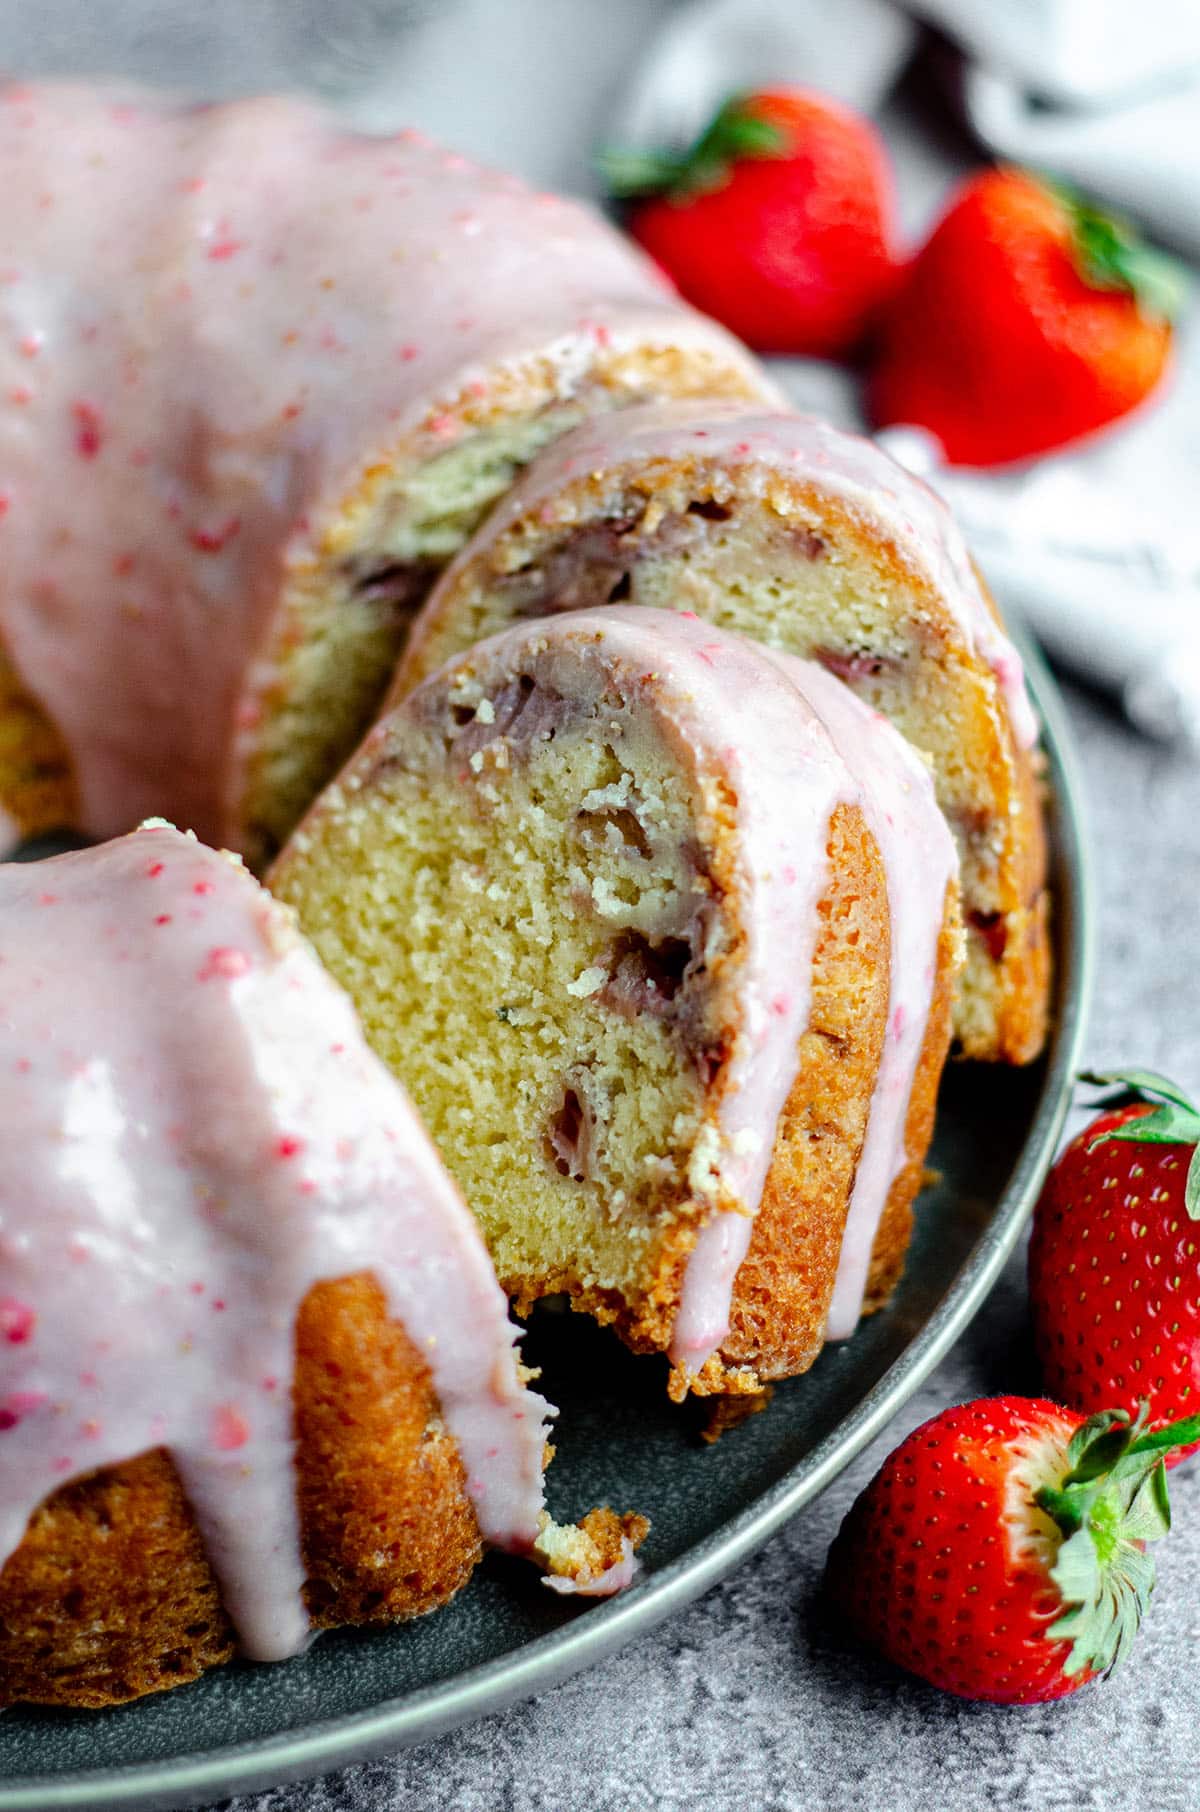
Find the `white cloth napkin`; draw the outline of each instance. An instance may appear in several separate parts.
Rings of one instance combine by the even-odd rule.
[[[818,86],[867,112],[878,112],[918,41],[917,14],[952,36],[962,52],[960,103],[975,134],[1001,156],[1070,177],[1102,198],[1141,216],[1152,231],[1185,253],[1200,254],[1200,0],[985,0],[838,0],[692,0],[669,17],[625,93],[612,133],[622,144],[686,140],[729,91],[771,80]],[[947,495],[1005,607],[1023,615],[1053,657],[1118,695],[1132,720],[1149,733],[1200,747],[1200,515],[1194,496],[1200,471],[1200,336],[1184,334],[1169,393],[1128,423],[1087,445],[1015,470],[983,473],[939,468],[936,447],[915,431],[891,430],[884,443]],[[780,371],[795,402],[861,428],[855,380],[836,368],[789,362]],[[905,176],[904,116],[889,108],[885,123]]]

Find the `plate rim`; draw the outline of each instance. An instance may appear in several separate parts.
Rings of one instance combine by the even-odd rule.
[[[1041,655],[1017,626],[1015,633],[1042,727],[1050,783],[1048,806],[1053,857],[1062,883],[1058,891],[1056,1020],[1043,1084],[1017,1164],[985,1228],[929,1319],[855,1408],[821,1443],[738,1514],[631,1590],[512,1652],[373,1708],[310,1725],[304,1730],[174,1758],[106,1769],[22,1776],[0,1784],[0,1812],[157,1812],[294,1782],[432,1738],[551,1688],[655,1627],[732,1572],[823,1490],[885,1427],[961,1336],[990,1291],[1030,1215],[1066,1119],[1090,1009],[1096,957],[1095,881],[1081,774],[1065,707]]]

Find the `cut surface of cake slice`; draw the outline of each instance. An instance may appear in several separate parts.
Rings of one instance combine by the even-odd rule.
[[[1016,654],[943,503],[871,443],[791,412],[683,403],[645,406],[576,429],[538,459],[446,573],[416,624],[392,697],[400,696],[459,650],[516,622],[613,602],[685,611],[826,667],[892,721],[933,766],[938,797],[959,847],[968,956],[955,1003],[956,1036],[965,1055],[1022,1062],[1038,1055],[1047,1020],[1049,955],[1044,840],[1037,776],[1036,729]]]
[[[827,1334],[851,1332],[862,1305],[884,1299],[901,1267],[949,1033],[949,1003],[960,953],[955,854],[926,770],[891,727],[829,676],[687,616],[616,607],[520,626],[456,658],[396,705],[300,826],[270,878],[358,1007],[370,1041],[406,1084],[485,1234],[503,1286],[522,1304],[564,1290],[638,1349],[670,1354],[673,1393],[745,1392],[809,1366]]]

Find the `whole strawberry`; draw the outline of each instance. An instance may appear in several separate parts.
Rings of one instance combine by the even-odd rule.
[[[1013,169],[994,169],[968,180],[923,248],[908,267],[885,313],[870,391],[871,410],[877,424],[918,423],[938,437],[950,463],[983,466],[1022,460],[1073,441],[1125,415],[1151,393],[1162,378],[1172,343],[1171,319],[1180,301],[1180,282],[1171,262],[1138,242],[1130,229],[1074,196]]]
[[[1119,1087],[1141,1098],[1097,1118],[1067,1147],[1050,1174],[1035,1212],[1029,1256],[1029,1282],[1036,1344],[1047,1388],[1063,1401],[1086,1412],[1106,1403],[1129,1408],[1146,1398],[1153,1426],[1200,1409],[1200,1115],[1183,1090],[1154,1072],[1132,1071],[1084,1080]],[[1167,1464],[1187,1456],[1176,1452]]]
[[[750,93],[728,101],[690,149],[679,155],[607,152],[601,164],[614,195],[637,200],[628,217],[629,231],[668,273],[684,296],[760,351],[825,356],[845,354],[858,343],[894,278],[892,181],[887,155],[875,131],[864,119],[826,96],[793,88]]]
[[[949,1408],[918,1428],[894,1451],[848,1513],[830,1552],[826,1579],[831,1600],[857,1636],[895,1663],[943,1690],[971,1699],[1024,1704],[1062,1697],[1121,1662],[1132,1644],[1154,1582],[1154,1565],[1144,1546],[1171,1526],[1162,1452],[1200,1435],[1200,1416],[1171,1431],[1146,1432],[1144,1414],[1131,1424],[1126,1412],[1105,1411],[1087,1420],[1048,1401],[1007,1396]]]

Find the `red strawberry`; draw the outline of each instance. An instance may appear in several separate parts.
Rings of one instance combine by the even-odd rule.
[[[606,152],[601,164],[612,191],[623,198],[642,197],[629,215],[629,231],[667,272],[684,296],[761,351],[826,356],[844,354],[858,342],[895,276],[891,169],[882,142],[866,120],[828,97],[797,88],[744,94],[727,102],[692,147],[682,155]]]
[[[1029,1258],[1029,1278],[1036,1343],[1048,1390],[1085,1413],[1109,1402],[1131,1409],[1140,1398],[1148,1400],[1152,1425],[1200,1410],[1200,1199],[1200,1113],[1173,1083],[1149,1071],[1084,1079],[1162,1098],[1157,1107],[1144,1099],[1095,1119],[1065,1150],[1050,1175],[1036,1209]]]
[[[1146,1433],[1143,1413],[1132,1425],[1125,1412],[1106,1411],[1087,1420],[1048,1401],[1009,1396],[947,1408],[911,1434],[891,1455],[848,1513],[829,1555],[827,1583],[832,1603],[847,1617],[851,1630],[893,1662],[959,1697],[1025,1704],[1061,1697],[1118,1664],[1132,1645],[1154,1581],[1154,1565],[1144,1546],[1171,1526],[1162,1454],[1175,1442],[1200,1436],[1200,1416],[1171,1431]]]
[[[1063,191],[1012,169],[996,169],[968,180],[896,289],[882,324],[880,355],[871,381],[871,408],[876,423],[917,423],[937,436],[952,464],[988,465],[1024,459],[1075,440],[1122,416],[1148,396],[1162,377],[1173,338],[1169,321],[1180,300],[1180,282],[1172,262],[1139,243],[1129,228]]]

